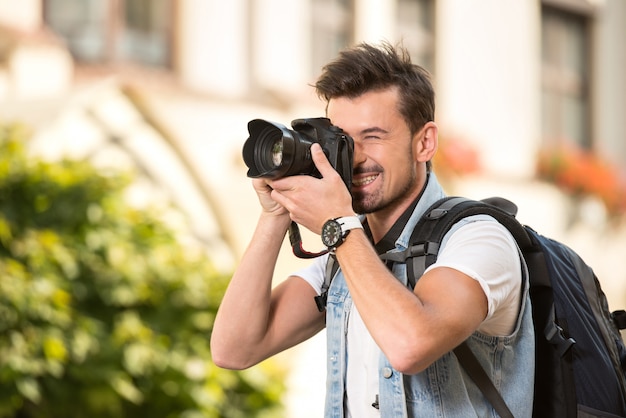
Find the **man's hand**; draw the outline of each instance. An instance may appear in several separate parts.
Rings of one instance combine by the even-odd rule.
[[[252,180],[253,187],[257,194],[260,203],[264,213],[275,215],[278,216],[288,214],[287,210],[281,205],[272,198],[271,193],[272,193],[271,180],[264,178],[256,178]]]
[[[321,179],[306,175],[285,177],[268,183],[272,189],[271,198],[277,203],[288,210],[292,220],[304,226],[313,232],[319,234],[324,223],[329,219],[353,214],[351,195],[341,177],[332,166],[326,157],[320,145],[316,143],[311,146],[311,153],[314,164],[322,176]]]

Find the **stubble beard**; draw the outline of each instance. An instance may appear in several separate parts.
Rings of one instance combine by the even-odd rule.
[[[416,186],[417,182],[415,170],[407,169],[407,176],[405,182],[399,190],[390,196],[385,196],[383,188],[379,188],[371,193],[352,193],[353,204],[352,202],[354,212],[358,214],[367,214],[382,211],[391,208],[403,200],[405,196],[411,192]],[[384,173],[380,172],[380,176],[384,176]]]

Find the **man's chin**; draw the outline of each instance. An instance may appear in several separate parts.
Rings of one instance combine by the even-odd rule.
[[[354,196],[353,199],[353,209],[355,213],[360,214],[366,214],[371,213],[376,210],[375,209],[371,204],[371,202],[367,202],[367,201],[363,199],[359,199],[358,196]]]

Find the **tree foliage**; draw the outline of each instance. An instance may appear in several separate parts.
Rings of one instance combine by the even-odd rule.
[[[46,418],[51,417],[261,417],[279,416],[283,373],[270,363],[246,372],[232,372],[219,369],[211,363],[208,342],[216,310],[225,286],[225,278],[216,272],[206,254],[198,247],[183,245],[155,210],[133,208],[125,203],[124,193],[133,178],[129,175],[101,172],[86,162],[66,160],[53,163],[26,156],[23,146],[24,130],[16,125],[0,127],[0,417]]]

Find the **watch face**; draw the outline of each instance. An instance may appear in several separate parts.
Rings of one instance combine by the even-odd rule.
[[[342,238],[342,234],[341,225],[337,221],[333,220],[328,220],[324,225],[322,229],[321,236],[322,241],[324,245],[330,248],[334,247],[340,242]]]

